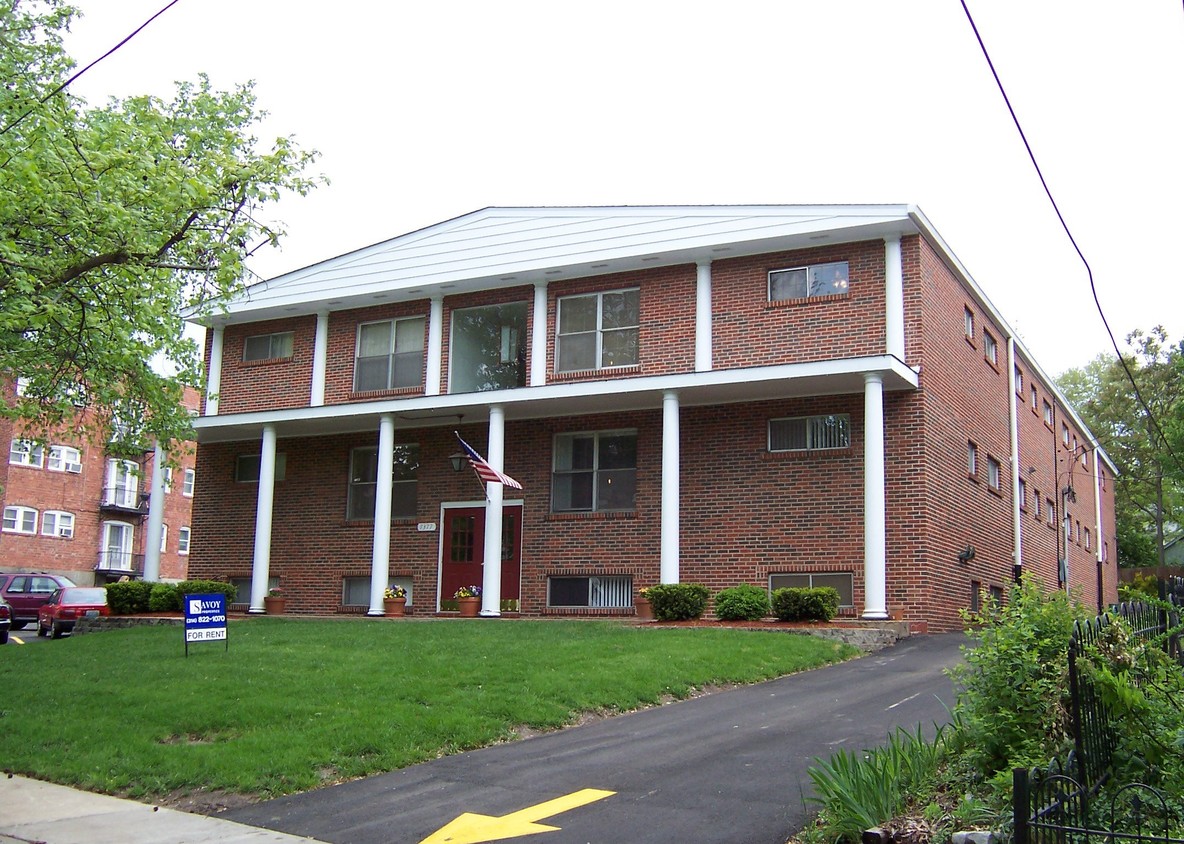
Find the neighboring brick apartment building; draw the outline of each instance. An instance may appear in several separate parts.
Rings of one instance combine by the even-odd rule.
[[[703,582],[713,591],[737,584],[836,586],[846,616],[907,618],[934,630],[954,629],[984,589],[1002,592],[1020,569],[1050,586],[1073,586],[1090,605],[1116,599],[1113,464],[923,215],[912,206],[489,208],[258,283],[206,322],[210,381],[199,430],[192,575],[235,579],[254,613],[269,586],[282,585],[291,612],[381,614],[381,591],[391,582],[408,587],[414,613],[448,612],[457,586],[480,583],[485,615],[629,615],[638,588],[660,582]],[[454,430],[524,489],[480,484],[460,461]]]
[[[125,576],[136,579],[144,576],[153,474],[154,452],[149,452],[134,460],[109,454],[105,443],[95,443],[75,431],[64,429],[39,441],[32,438],[18,425],[0,419],[0,441],[7,445],[6,459],[0,465],[0,504],[3,508],[3,522],[0,531],[0,571],[34,571],[66,575],[81,585],[100,585]],[[191,442],[173,456],[179,467],[165,470],[161,499],[163,508],[158,579],[172,581],[185,579],[192,535],[190,520],[195,480],[195,451]],[[185,392],[185,404],[193,410],[198,406],[198,392],[191,389]],[[10,380],[2,386],[9,397],[20,388],[19,381]]]

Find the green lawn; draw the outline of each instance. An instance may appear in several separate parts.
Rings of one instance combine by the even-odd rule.
[[[644,629],[618,623],[577,621],[457,622],[324,621],[261,618],[230,622],[228,652],[220,642],[192,645],[186,659],[181,628],[145,628],[85,635],[61,641],[0,648],[0,764],[5,770],[99,791],[143,797],[202,787],[266,796],[305,790],[333,782],[389,770],[511,738],[518,727],[559,728],[586,712],[622,712],[653,704],[666,696],[683,697],[702,685],[759,681],[846,658],[855,651],[822,639],[781,633],[707,629]]]

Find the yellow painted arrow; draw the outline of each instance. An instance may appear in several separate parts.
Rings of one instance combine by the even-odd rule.
[[[480,844],[544,832],[557,831],[561,828],[538,823],[542,819],[612,796],[616,792],[596,789],[585,789],[502,816],[490,816],[473,813],[464,813],[420,843],[423,844]]]

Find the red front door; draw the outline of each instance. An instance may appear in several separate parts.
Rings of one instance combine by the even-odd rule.
[[[485,518],[485,507],[464,507],[444,509],[440,602],[441,609],[456,609],[454,594],[462,586],[483,585]],[[517,609],[520,590],[521,506],[505,506],[503,510],[501,590],[501,604],[503,609]]]

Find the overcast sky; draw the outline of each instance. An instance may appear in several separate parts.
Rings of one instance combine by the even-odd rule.
[[[261,137],[288,135],[323,153],[317,168],[333,181],[307,198],[288,198],[272,210],[290,231],[281,251],[267,250],[251,266],[268,277],[487,206],[699,204],[916,203],[1050,375],[1084,363],[1111,347],[1089,291],[1089,278],[1041,187],[957,0],[781,0],[777,2],[419,2],[264,0],[183,0],[71,87],[96,105],[111,95],[170,94],[172,82],[205,71],[220,88],[254,79],[260,105],[271,113]],[[1101,303],[1120,344],[1129,330],[1164,324],[1175,341],[1184,334],[1184,270],[1180,255],[1184,166],[1181,149],[1184,13],[1178,0],[968,0],[968,5],[1066,221],[1093,271]],[[84,13],[66,44],[81,65],[99,56],[164,5],[166,0],[75,0]]]

